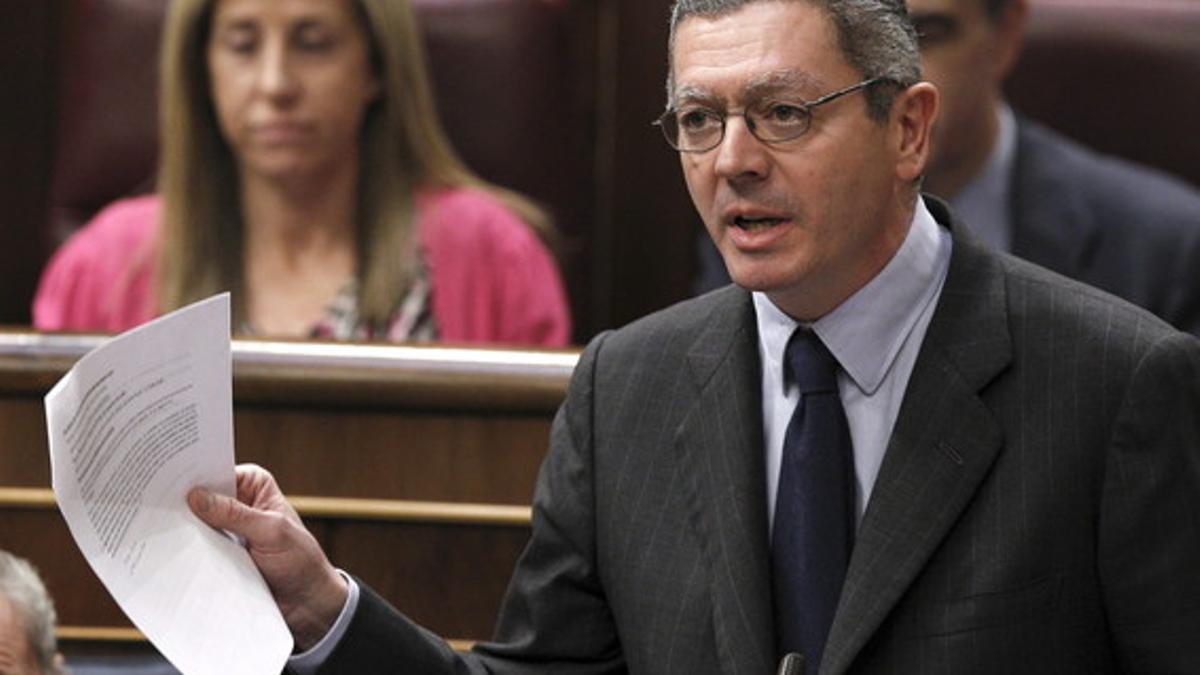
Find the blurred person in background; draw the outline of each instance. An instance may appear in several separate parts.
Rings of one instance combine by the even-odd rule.
[[[408,3],[352,0],[176,0],[167,15],[162,54],[159,195],[122,200],[104,209],[57,252],[44,272],[33,308],[35,326],[44,330],[122,330],[219,291],[233,291],[235,333],[335,339],[430,340],[560,346],[569,342],[570,321],[565,290],[548,245],[551,231],[545,215],[520,195],[488,184],[470,172],[451,148],[436,116],[417,29]]]
[[[7,675],[66,675],[62,657],[58,652],[55,633],[56,615],[52,601],[36,571],[28,562],[0,549],[0,673]]]
[[[944,102],[934,126],[933,152],[922,189],[945,198],[977,235],[995,247],[1124,298],[1151,311],[1180,329],[1200,336],[1200,192],[1179,179],[1118,158],[1101,155],[1017,113],[1004,101],[1003,84],[1018,59],[1029,10],[1029,0],[907,0],[908,11],[919,35],[924,76],[938,87]],[[694,288],[701,293],[729,283],[729,275],[707,235],[700,235],[700,271]]]

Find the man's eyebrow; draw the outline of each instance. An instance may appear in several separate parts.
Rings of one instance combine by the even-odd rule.
[[[753,79],[744,85],[741,91],[742,100],[748,101],[760,98],[765,95],[785,92],[803,95],[811,94],[815,95],[825,89],[823,78],[804,71],[788,69],[769,72]]]
[[[741,87],[739,97],[741,101],[753,101],[766,95],[786,92],[800,95],[813,94],[824,91],[823,79],[818,76],[802,71],[791,69],[784,69],[769,72],[753,78]],[[726,98],[705,87],[692,84],[680,84],[672,97],[672,107],[678,107],[681,103],[698,102],[714,105],[723,105],[728,103]]]
[[[708,89],[697,85],[684,84],[679,86],[673,94],[671,103],[672,107],[678,107],[679,104],[686,102],[723,103],[725,99]]]

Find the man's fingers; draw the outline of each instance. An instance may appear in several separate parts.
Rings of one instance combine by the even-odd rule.
[[[270,473],[259,467],[243,464],[237,468],[237,499],[200,487],[194,487],[186,494],[189,507],[202,522],[240,537],[273,594],[299,645],[314,645],[332,626],[345,602],[348,593],[346,583],[329,562],[312,534],[307,531],[298,515],[283,496]]]

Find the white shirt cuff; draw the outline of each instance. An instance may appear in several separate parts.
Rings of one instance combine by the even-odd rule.
[[[348,595],[345,603],[335,622],[327,634],[315,645],[307,651],[289,657],[287,665],[288,669],[296,675],[314,675],[329,657],[340,642],[353,618],[359,601],[360,590],[355,580],[339,568],[338,572],[348,584]]]

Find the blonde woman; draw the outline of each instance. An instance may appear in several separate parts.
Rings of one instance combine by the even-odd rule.
[[[519,196],[484,183],[465,168],[448,143],[434,112],[419,39],[408,3],[361,0],[175,0],[168,13],[163,45],[159,195],[121,201],[106,208],[59,250],[44,273],[34,306],[34,322],[39,329],[120,330],[227,288],[234,292],[235,323],[240,333],[277,336],[562,345],[569,341],[570,321],[561,277],[539,233],[547,228],[539,212]]]

